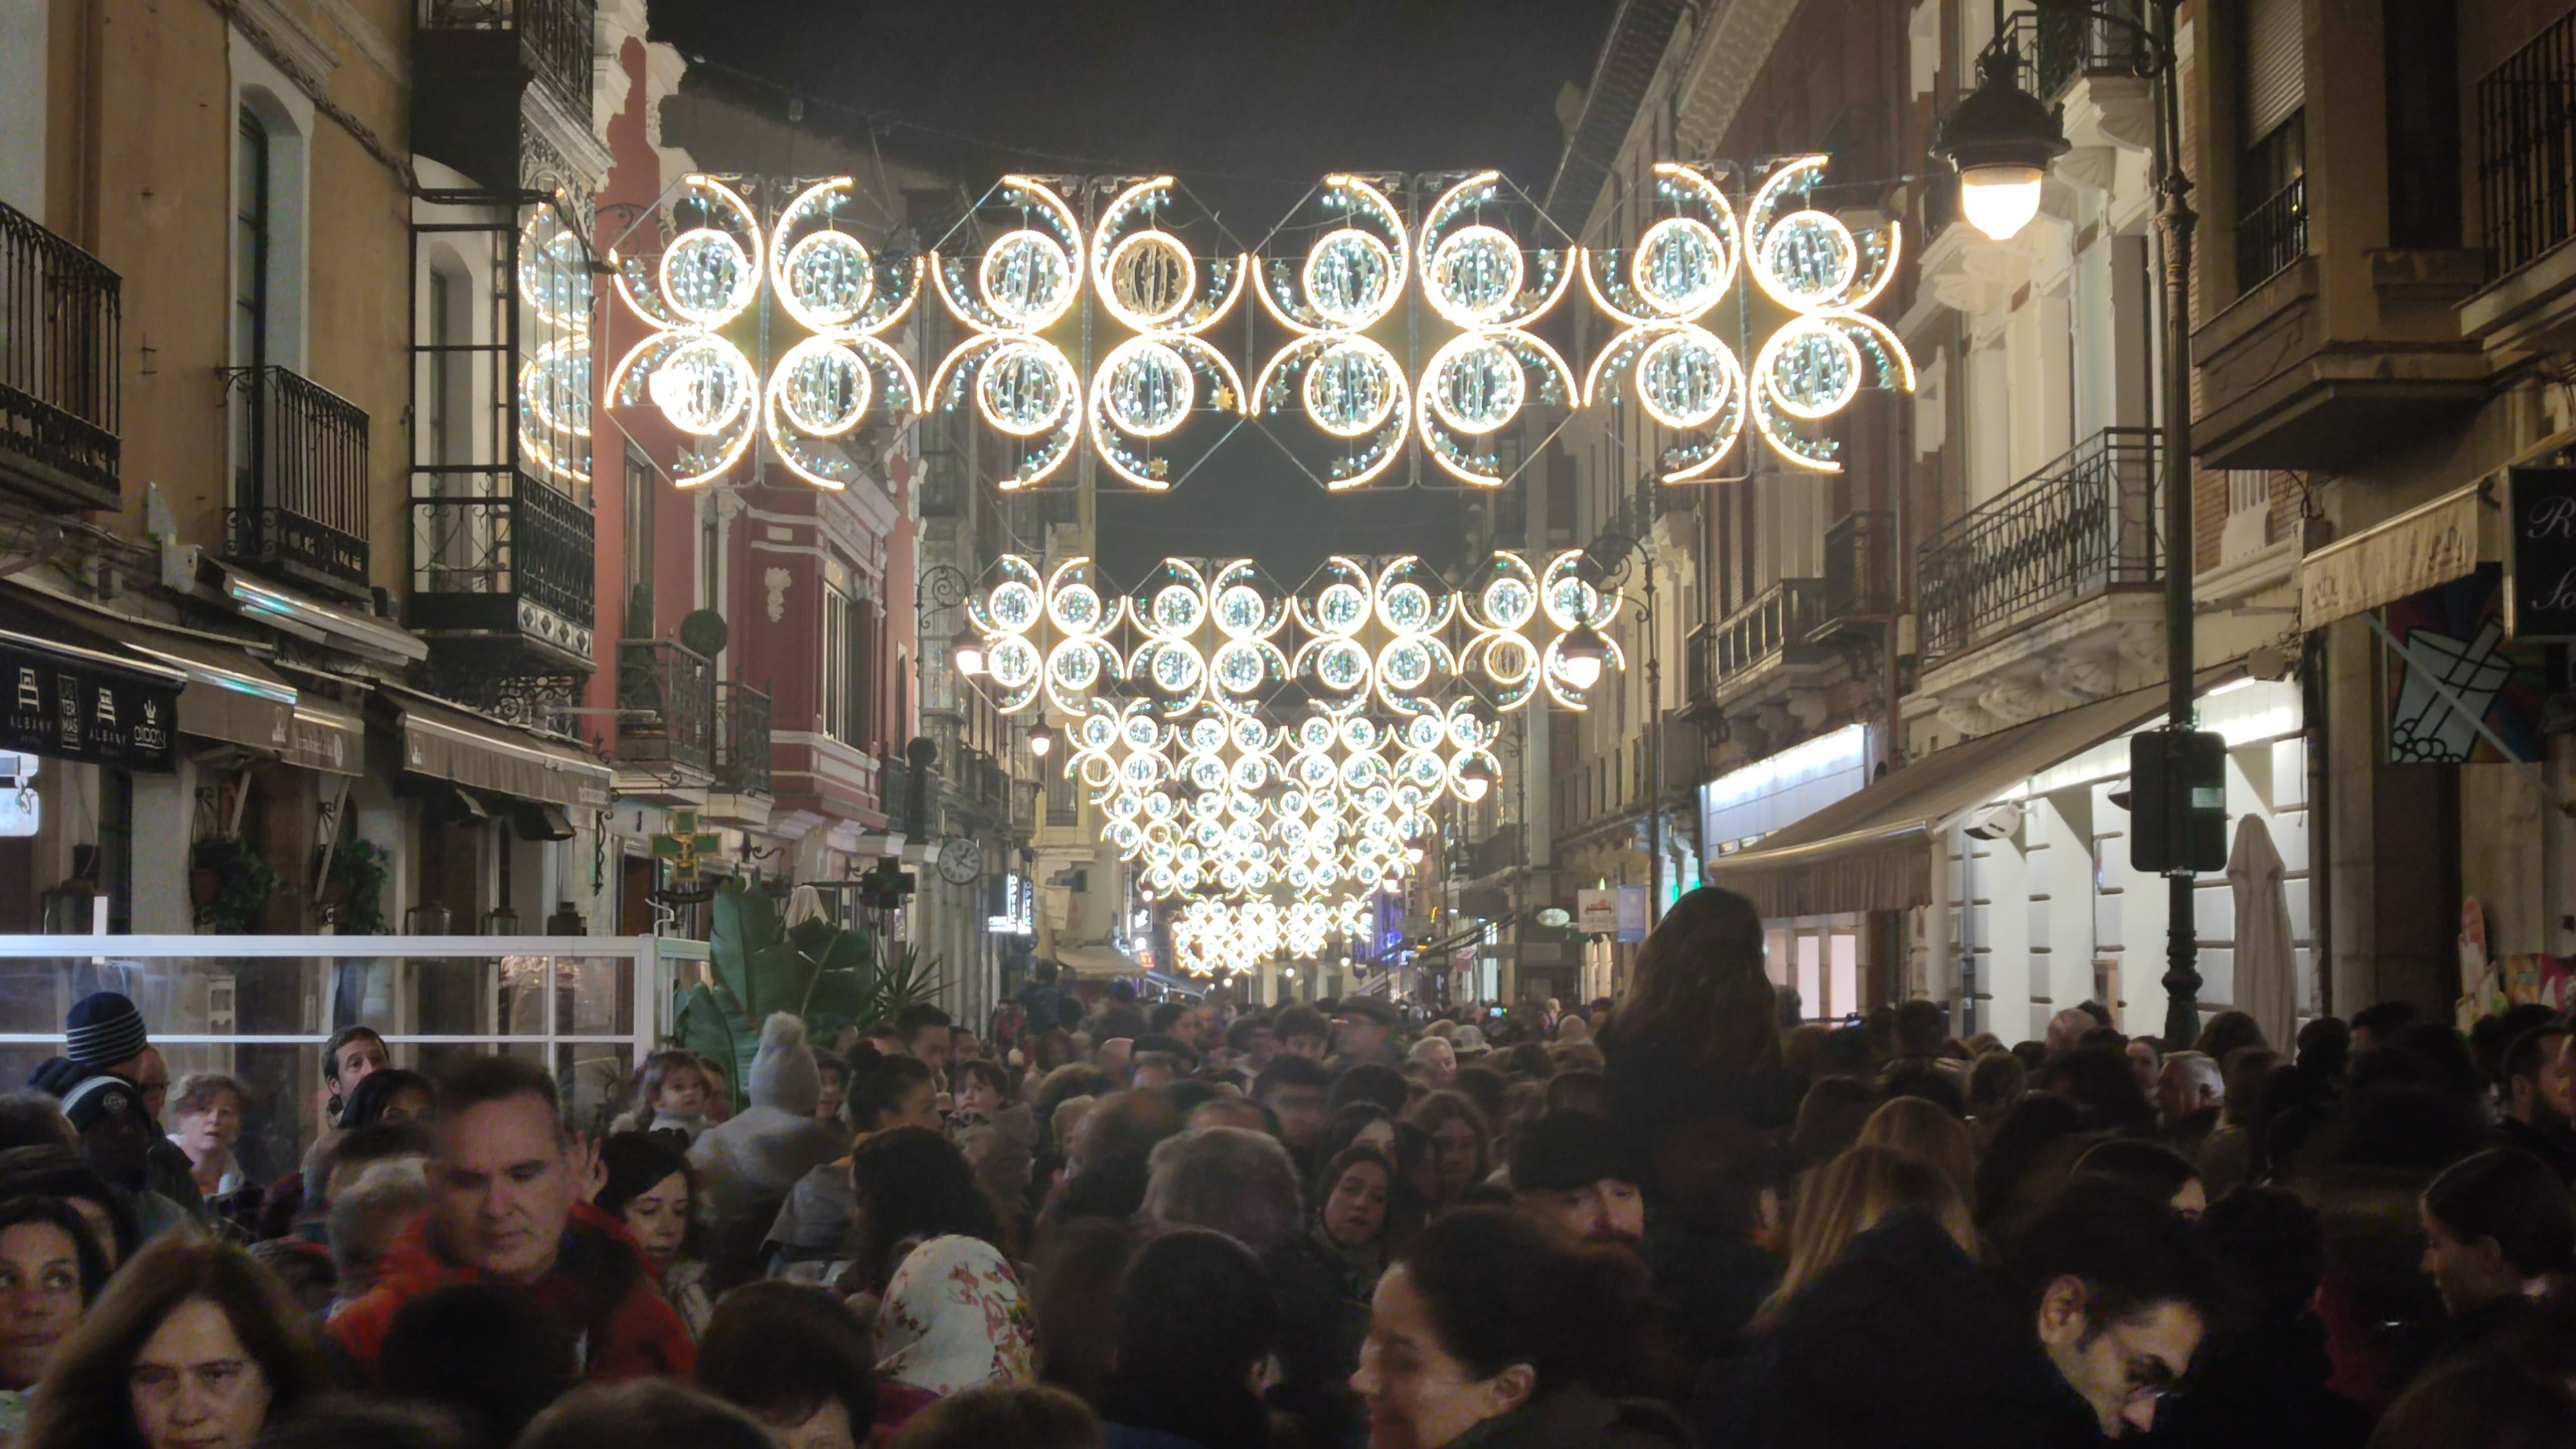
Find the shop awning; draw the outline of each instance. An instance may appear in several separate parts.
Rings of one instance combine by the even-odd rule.
[[[428,644],[401,628],[280,585],[227,569],[223,578],[223,593],[246,615],[266,625],[311,641],[351,650],[391,663],[416,663],[428,658]]]
[[[1139,966],[1124,953],[1109,945],[1096,943],[1065,947],[1058,950],[1054,957],[1061,968],[1077,977],[1106,978],[1132,976],[1138,973]]]
[[[0,593],[0,717],[0,748],[43,757],[103,764],[139,771],[164,772],[174,769],[179,695],[188,678],[179,668],[134,654],[103,633],[67,622],[35,604],[20,590]]]
[[[2501,557],[2502,528],[2490,481],[2481,480],[2406,511],[2310,553],[2299,562],[2297,575],[2302,629],[2313,630],[2468,575],[2485,559]]]
[[[1902,910],[1932,903],[1931,870],[1940,835],[1958,816],[1995,799],[2023,780],[2162,717],[2168,691],[2159,685],[2063,711],[1940,751],[1765,838],[1753,848],[1706,862],[1708,882],[1751,898],[1766,919],[1880,910]],[[2202,672],[2202,691],[2242,671],[2233,667]]]
[[[471,789],[579,810],[606,809],[611,802],[612,771],[575,748],[551,742],[407,690],[383,690],[397,710],[403,770]]]

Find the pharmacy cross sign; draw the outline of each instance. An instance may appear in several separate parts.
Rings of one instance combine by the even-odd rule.
[[[650,854],[654,859],[671,861],[674,880],[694,883],[699,875],[699,862],[701,854],[711,854],[721,848],[722,837],[716,834],[699,832],[696,811],[675,810],[668,816],[668,830],[651,838]]]

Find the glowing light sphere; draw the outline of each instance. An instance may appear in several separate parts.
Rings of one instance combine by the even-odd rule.
[[[1714,230],[1694,217],[1671,217],[1655,223],[1641,239],[1633,258],[1631,282],[1636,292],[1661,311],[1677,319],[1696,318],[1720,301],[1728,284],[1724,245]]]
[[[753,259],[733,235],[710,227],[689,230],[674,240],[660,260],[660,280],[665,300],[682,318],[702,326],[716,326],[747,308],[756,292],[760,275]]]
[[[1762,238],[1761,255],[1766,270],[1793,305],[1826,305],[1843,294],[1858,270],[1859,251],[1851,232],[1839,220],[1825,213],[1810,210],[1792,213],[1773,222]]]
[[[1046,325],[1070,305],[1078,279],[1072,257],[1055,237],[1031,228],[1002,235],[985,252],[979,270],[979,286],[985,303],[997,315],[1016,328],[1033,331]]]
[[[1169,323],[1186,310],[1197,290],[1197,265],[1184,244],[1167,232],[1150,229],[1131,233],[1111,249],[1104,267],[1112,300],[1140,330]]]
[[[1196,686],[1203,672],[1202,661],[1197,651],[1186,643],[1170,640],[1155,651],[1151,666],[1151,673],[1155,684],[1167,692],[1177,694],[1186,692]]]
[[[1041,663],[1037,646],[1020,636],[1007,636],[994,642],[988,649],[986,667],[996,683],[1006,689],[1015,689],[1031,683],[1037,676]]]
[[[1482,608],[1488,620],[1498,629],[1516,629],[1527,623],[1534,613],[1537,603],[1537,592],[1522,578],[1507,574],[1490,581],[1481,596]]]
[[[1187,361],[1171,345],[1150,337],[1136,337],[1118,346],[1106,364],[1106,405],[1110,416],[1120,429],[1140,437],[1156,437],[1170,434],[1186,420],[1195,402],[1195,377]]]
[[[1315,666],[1317,677],[1330,688],[1343,693],[1359,689],[1367,682],[1369,671],[1369,656],[1362,646],[1346,638],[1328,642],[1316,655]]]
[[[1521,364],[1505,346],[1491,338],[1469,332],[1453,339],[1439,350],[1428,367],[1425,388],[1429,405],[1445,424],[1462,435],[1479,436],[1497,431],[1517,416],[1525,400],[1526,384]]]
[[[1739,381],[1734,360],[1694,330],[1669,332],[1649,343],[1636,361],[1641,406],[1658,422],[1673,429],[1690,430],[1703,427],[1721,417],[1733,400]]]
[[[1205,613],[1204,599],[1199,591],[1184,583],[1171,583],[1156,592],[1150,607],[1153,622],[1165,633],[1176,635],[1185,634],[1197,627]]]
[[[818,231],[801,238],[788,251],[779,268],[787,299],[793,302],[809,325],[821,327],[842,325],[860,316],[874,295],[874,265],[868,250],[855,236],[839,231]]]
[[[1525,263],[1517,243],[1505,232],[1487,225],[1471,225],[1446,235],[1435,247],[1426,270],[1435,294],[1445,305],[1440,310],[1463,325],[1485,325],[1510,313],[1524,285]]]
[[[1423,630],[1431,624],[1435,610],[1429,591],[1420,584],[1406,581],[1386,590],[1381,600],[1381,612],[1387,624],[1397,630],[1411,632]]]
[[[1249,694],[1260,688],[1268,678],[1267,662],[1259,646],[1244,640],[1231,640],[1218,648],[1212,660],[1213,673],[1220,688],[1237,695]]]
[[[1433,657],[1430,650],[1417,639],[1400,639],[1387,646],[1378,660],[1379,678],[1386,688],[1400,692],[1419,690],[1429,679],[1433,666]]]
[[[1033,437],[1059,427],[1076,406],[1079,384],[1063,354],[1048,345],[1028,341],[1014,341],[1001,344],[979,370],[977,392],[979,406],[987,421],[998,430],[1015,437]]]
[[[1070,634],[1087,634],[1095,631],[1103,622],[1106,612],[1099,593],[1087,583],[1061,583],[1050,590],[1047,606],[1049,616],[1059,628]],[[1147,729],[1152,729],[1150,722],[1144,722]]]
[[[1230,637],[1239,639],[1258,632],[1267,620],[1268,608],[1258,590],[1244,584],[1233,584],[1221,590],[1216,601],[1215,609],[1217,626]]]
[[[1857,347],[1846,333],[1830,326],[1793,324],[1783,329],[1766,348],[1771,363],[1764,371],[1764,384],[1774,402],[1785,412],[1814,421],[1841,411],[1857,394],[1863,365]]]
[[[1004,631],[1015,633],[1022,632],[1036,623],[1041,609],[1040,594],[1034,586],[1015,580],[1008,580],[996,586],[990,593],[986,607],[989,617]]]
[[[759,386],[748,360],[729,341],[703,335],[683,343],[667,355],[648,377],[648,393],[674,427],[696,436],[712,436],[729,428],[751,404]]]
[[[1397,260],[1386,242],[1373,234],[1354,228],[1342,228],[1322,236],[1309,251],[1303,270],[1303,282],[1309,305],[1330,323],[1343,328],[1363,328],[1378,319],[1392,306]]]
[[[1374,342],[1356,338],[1331,344],[1308,365],[1301,384],[1302,400],[1311,419],[1326,432],[1339,437],[1359,437],[1382,427],[1400,404],[1401,383],[1390,356]]]
[[[866,412],[873,397],[873,384],[866,364],[853,349],[832,337],[812,337],[792,348],[773,374],[772,386],[781,409],[796,427],[816,437],[837,437],[852,428]]]
[[[1316,619],[1324,630],[1335,635],[1348,635],[1362,626],[1368,618],[1370,606],[1368,595],[1356,585],[1337,581],[1323,589],[1316,600]]]

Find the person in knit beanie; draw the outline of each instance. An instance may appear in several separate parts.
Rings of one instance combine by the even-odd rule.
[[[63,1099],[79,1085],[98,1076],[114,1076],[140,1089],[143,1057],[149,1046],[147,1027],[135,1003],[121,992],[101,991],[84,996],[72,1006],[65,1020],[66,1052],[39,1065],[29,1085]],[[204,1216],[203,1198],[193,1180],[193,1167],[186,1155],[147,1113],[140,1117],[147,1135],[143,1181],[135,1186],[152,1191],[189,1218]]]
[[[751,1214],[766,1222],[796,1183],[814,1168],[831,1162],[848,1152],[849,1135],[814,1119],[821,1092],[821,1078],[801,1019],[783,1012],[768,1017],[748,1080],[749,1106],[701,1134],[688,1151],[718,1225]]]

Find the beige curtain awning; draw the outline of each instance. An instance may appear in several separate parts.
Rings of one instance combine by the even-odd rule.
[[[1139,973],[1140,967],[1125,954],[1106,944],[1084,944],[1059,949],[1055,958],[1060,967],[1077,977],[1104,978],[1131,976]]]
[[[606,809],[612,801],[612,771],[570,746],[556,744],[410,691],[388,689],[398,712],[403,770],[473,789],[579,810]]]
[[[1706,862],[1707,882],[1749,897],[1766,919],[1912,908],[1932,903],[1931,868],[1939,835],[1959,816],[2002,795],[2015,784],[2163,716],[2168,691],[2161,684],[2063,711],[1943,750],[1885,777],[1765,839],[1751,849]],[[2203,691],[2242,671],[2230,666],[2203,672],[2197,686]]]
[[[2491,483],[2482,479],[2310,553],[2299,562],[2297,576],[2302,630],[2314,630],[2473,573],[2483,560],[2501,557],[2500,514],[2490,501]]]
[[[307,692],[301,696],[293,713],[288,744],[280,757],[288,763],[328,773],[359,775],[364,771],[364,723],[358,714]]]

